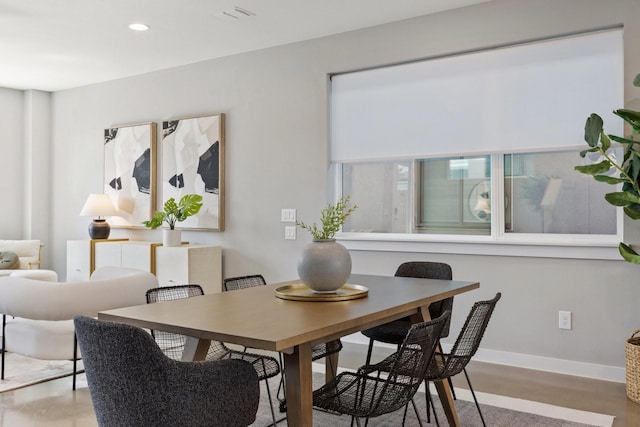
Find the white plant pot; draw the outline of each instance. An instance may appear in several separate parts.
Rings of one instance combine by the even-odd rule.
[[[168,247],[176,247],[181,246],[181,230],[163,229],[163,246]]]

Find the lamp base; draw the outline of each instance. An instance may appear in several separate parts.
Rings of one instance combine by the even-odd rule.
[[[110,226],[105,219],[95,219],[89,224],[88,229],[91,239],[108,239],[110,232]]]

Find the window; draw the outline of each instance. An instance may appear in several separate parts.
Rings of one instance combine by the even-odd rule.
[[[505,212],[505,219],[509,225],[505,231],[517,233],[570,234],[588,234],[617,235],[616,208],[605,201],[604,195],[613,190],[610,185],[598,183],[589,176],[579,173],[573,169],[573,165],[579,164],[580,158],[575,151],[505,155],[504,189],[507,200]]]
[[[331,118],[331,161],[336,172],[336,191],[351,197],[360,207],[342,229],[352,239],[440,242],[471,242],[614,246],[622,236],[622,214],[602,198],[612,188],[572,169],[583,160],[577,153],[584,148],[583,131],[586,118],[594,112],[604,118],[608,133],[622,134],[622,122],[610,112],[623,105],[623,33],[617,28],[457,55],[336,75],[331,78],[330,110]]]
[[[502,234],[601,235],[617,236],[617,213],[615,208],[604,200],[604,195],[612,188],[574,170],[574,166],[580,163],[579,150],[527,153],[446,158],[418,159],[398,162],[392,161],[343,164],[343,194],[349,194],[360,207],[357,215],[352,215],[343,230],[351,232],[474,235],[494,236]],[[503,179],[503,203],[493,196],[492,180]],[[503,223],[502,233],[491,227]],[[492,219],[493,215],[499,215],[499,222]],[[598,159],[585,159],[594,163]],[[496,212],[496,206],[503,210]]]

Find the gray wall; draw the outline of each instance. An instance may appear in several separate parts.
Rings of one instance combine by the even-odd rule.
[[[102,130],[106,127],[212,113],[226,113],[226,232],[221,233],[185,232],[183,238],[195,243],[222,245],[224,249],[224,276],[262,272],[270,282],[295,278],[297,256],[310,237],[300,229],[298,241],[283,240],[284,224],[280,222],[280,208],[298,208],[298,219],[314,221],[329,195],[327,151],[328,128],[327,107],[328,73],[338,72],[482,48],[610,26],[625,24],[626,106],[638,108],[638,95],[629,82],[640,69],[640,2],[633,0],[499,0],[476,6],[339,35],[195,64],[178,68],[54,93],[52,97],[51,208],[51,242],[48,262],[63,278],[66,267],[66,239],[86,239],[89,219],[77,216],[89,192],[102,192]],[[412,259],[429,259],[447,261],[454,267],[454,278],[480,280],[481,290],[456,298],[454,327],[459,327],[472,301],[502,291],[504,296],[482,345],[486,350],[619,367],[624,366],[624,343],[629,334],[640,325],[636,308],[640,295],[640,286],[637,282],[638,267],[619,261],[595,261],[539,258],[353,251],[354,273],[393,274],[398,263]],[[160,240],[160,231],[114,229],[111,236],[145,240]],[[557,310],[571,310],[574,314],[574,330],[557,330]],[[8,200],[20,200],[13,191]]]

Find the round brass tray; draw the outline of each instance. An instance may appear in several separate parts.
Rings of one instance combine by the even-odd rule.
[[[316,301],[320,302],[341,301],[359,299],[367,296],[369,290],[365,286],[352,284],[346,284],[340,288],[334,293],[315,293],[309,288],[302,283],[295,283],[275,288],[275,296],[281,299],[299,301]]]

